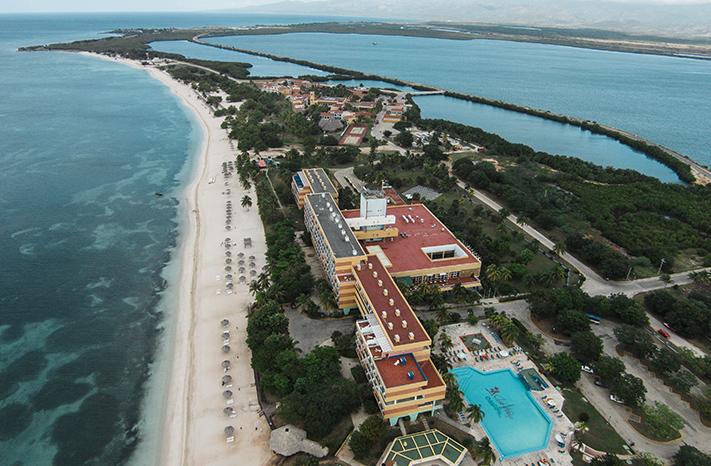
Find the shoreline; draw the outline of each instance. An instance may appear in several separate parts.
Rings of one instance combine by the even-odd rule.
[[[243,190],[233,178],[224,178],[220,173],[223,163],[236,158],[225,131],[220,128],[221,119],[216,118],[190,87],[174,80],[166,73],[151,65],[145,66],[131,60],[83,52],[82,54],[119,63],[144,71],[171,89],[182,105],[191,112],[202,133],[202,141],[190,179],[179,199],[184,205],[179,214],[187,214],[176,256],[183,265],[176,283],[177,305],[171,335],[167,335],[160,352],[172,358],[164,363],[167,378],[151,387],[146,399],[153,398],[162,400],[156,433],[154,453],[161,465],[234,464],[234,454],[239,452],[243,464],[263,465],[271,462],[277,457],[269,449],[270,429],[265,419],[258,414],[259,410],[253,372],[250,365],[251,354],[246,345],[246,318],[251,296],[246,285],[235,282],[234,292],[228,294],[224,279],[225,255],[224,240],[229,237],[237,244],[231,249],[233,253],[244,252],[246,256],[254,255],[258,270],[265,264],[266,243],[263,227],[256,208],[246,212],[239,205],[240,199],[247,194],[256,201],[255,189]],[[221,378],[225,374],[220,363],[226,359],[231,360],[232,398],[223,397]],[[229,198],[238,217],[231,231],[225,231],[225,205]],[[221,332],[230,330],[230,353],[223,354]],[[229,443],[223,430],[228,425],[235,427],[234,440]],[[251,238],[252,247],[244,249],[242,238]],[[221,328],[220,321],[225,318],[230,320],[229,328]],[[222,412],[228,406],[234,409],[233,418]],[[231,189],[231,195],[226,195],[226,189]]]

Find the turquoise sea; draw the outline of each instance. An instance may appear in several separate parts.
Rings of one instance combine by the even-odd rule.
[[[0,465],[152,464],[158,439],[157,420],[164,367],[159,349],[172,323],[172,278],[181,265],[171,257],[180,240],[181,206],[177,201],[188,178],[201,137],[194,120],[167,89],[141,71],[110,62],[68,53],[17,53],[17,47],[99,37],[102,31],[125,27],[182,27],[212,25],[280,24],[333,20],[342,18],[249,15],[153,14],[0,15],[0,201]],[[471,73],[470,68],[448,65],[437,71],[443,51],[465,45],[440,41],[427,45],[414,38],[379,38],[376,52],[370,38],[357,47],[352,36],[326,37],[297,36],[245,38],[241,46],[438,85],[592,119],[638,133],[708,164],[709,132],[699,123],[709,121],[709,63],[575,50],[572,56],[547,46],[483,42],[491,66],[498,58],[506,70]],[[623,82],[587,86],[565,69],[619,68],[621,76],[628,61],[658,68],[632,90]],[[549,59],[538,68],[549,69],[547,92],[534,72],[524,87],[510,76],[526,75],[516,63],[540,52]],[[260,74],[284,75],[284,67],[253,61]],[[634,105],[619,105],[620,95],[633,98]],[[450,103],[431,100],[442,109],[455,108]],[[642,121],[639,108],[648,108],[649,121]],[[632,152],[629,160],[647,160]],[[485,120],[507,118],[502,114]]]

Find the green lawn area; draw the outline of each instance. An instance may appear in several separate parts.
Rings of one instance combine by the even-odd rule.
[[[562,393],[565,399],[563,410],[566,415],[571,421],[576,422],[580,414],[584,412],[589,415],[589,420],[585,423],[588,429],[582,438],[584,443],[597,450],[615,454],[628,454],[623,447],[626,443],[620,436],[607,422],[591,404],[585,400],[579,392],[569,389],[564,389]]]

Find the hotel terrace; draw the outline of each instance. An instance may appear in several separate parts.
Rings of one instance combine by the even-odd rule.
[[[356,343],[358,355],[384,418],[394,425],[400,417],[409,417],[412,421],[421,412],[433,412],[440,407],[446,391],[445,384],[430,359],[431,340],[399,289],[396,280],[412,285],[424,282],[438,284],[444,292],[458,282],[467,287],[476,288],[481,286],[478,278],[482,262],[457,240],[424,205],[388,205],[390,199],[381,192],[363,191],[359,210],[341,212],[332,196],[325,192],[305,194],[303,198],[305,222],[320,261],[340,307],[346,314],[357,307],[363,319],[356,322]]]

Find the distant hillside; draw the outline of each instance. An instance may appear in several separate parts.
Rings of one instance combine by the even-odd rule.
[[[238,11],[290,14],[316,14],[449,21],[535,26],[589,28],[615,30],[635,34],[649,34],[682,37],[711,38],[711,0],[696,4],[645,4],[610,1],[570,0],[342,0],[300,1],[289,0],[270,4],[245,8]]]

